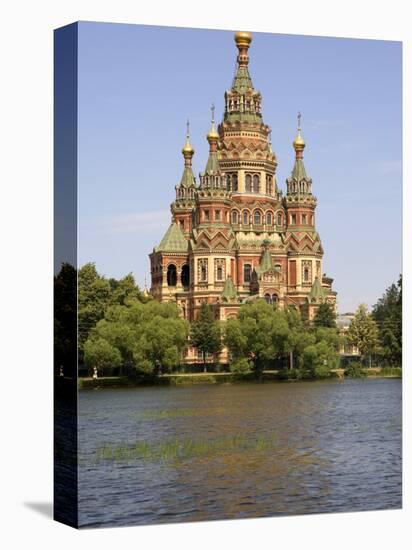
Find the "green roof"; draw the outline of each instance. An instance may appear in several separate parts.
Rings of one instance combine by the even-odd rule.
[[[218,159],[217,152],[210,152],[205,170],[205,174],[208,173],[216,173],[220,172],[220,167]]]
[[[265,247],[263,254],[258,267],[256,269],[257,273],[261,274],[266,272],[274,268],[272,258],[268,248],[269,240],[265,239],[263,243]]]
[[[185,238],[181,230],[178,225],[174,221],[170,226],[167,231],[160,243],[155,249],[156,252],[162,251],[163,252],[187,252],[188,248],[188,242]]]
[[[247,66],[239,66],[232,85],[232,90],[236,91],[240,93],[243,93],[248,90],[253,90],[253,86],[251,78]]]
[[[294,166],[292,171],[291,178],[294,179],[299,182],[304,179],[308,179],[306,173],[305,167],[303,161],[300,159],[296,159],[295,162]]]
[[[325,291],[322,287],[318,277],[315,277],[311,290],[308,296],[308,297],[310,301],[322,301],[325,299],[326,295]]]
[[[227,301],[232,301],[236,299],[237,297],[237,292],[232,280],[231,277],[227,277],[224,286],[222,293],[222,297]]]
[[[191,166],[185,166],[180,183],[181,188],[182,187],[186,187],[186,188],[195,186],[195,178]]]

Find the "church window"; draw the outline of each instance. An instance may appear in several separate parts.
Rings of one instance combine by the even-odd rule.
[[[266,178],[266,194],[271,195],[273,192],[273,183],[272,176],[269,176],[269,174]]]
[[[167,269],[167,282],[168,286],[176,286],[177,280],[177,272],[176,265],[172,264],[170,264]]]
[[[302,264],[303,270],[303,282],[306,283],[311,283],[312,275],[312,262],[308,260],[307,261],[303,261],[303,266]]]
[[[243,225],[249,225],[249,212],[245,210],[244,212],[243,210]]]
[[[307,224],[307,216],[306,214],[302,214],[302,224],[305,225]]]
[[[223,281],[225,277],[225,259],[220,258],[217,259],[215,259],[215,280],[218,281]]]
[[[232,210],[232,224],[238,224],[238,213],[235,209],[233,212]]]
[[[208,280],[208,260],[206,259],[199,259],[198,262],[198,273],[199,281],[202,282],[207,282]]]
[[[273,220],[272,213],[270,212],[269,211],[266,215],[266,225],[271,226],[272,226]]]
[[[250,174],[246,174],[245,181],[245,190],[250,193],[252,190],[252,177]]]
[[[185,288],[189,287],[190,281],[190,272],[189,265],[185,264],[182,266],[181,275],[181,282],[183,287]]]
[[[268,294],[265,294],[264,298],[267,303],[270,304],[271,302],[271,298],[270,294],[266,293]]]
[[[216,210],[215,213],[215,221],[220,221],[221,219],[221,212],[220,210]]]
[[[204,220],[207,221],[209,220],[209,210],[204,210]]]
[[[250,264],[244,264],[244,283],[249,283],[251,279],[251,271],[252,269]]]
[[[275,266],[274,266],[277,271],[281,271],[281,264],[275,264]]]
[[[272,297],[272,302],[273,304],[277,304],[278,302],[278,296],[277,294],[273,294]]]
[[[294,225],[296,224],[296,214],[291,214],[291,224]]]
[[[261,225],[262,221],[261,212],[258,210],[257,209],[254,213],[254,224],[257,225]]]
[[[253,193],[259,193],[259,176],[255,174],[253,177],[253,190],[252,188]]]
[[[277,216],[277,224],[278,226],[282,226],[283,224],[283,218],[281,213],[280,212]]]

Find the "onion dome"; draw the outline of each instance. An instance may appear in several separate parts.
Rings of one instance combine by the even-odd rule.
[[[188,155],[193,156],[194,152],[195,152],[191,144],[190,145],[189,125],[189,121],[188,119],[187,123],[186,142],[182,150],[182,154],[185,156]]]
[[[293,146],[297,154],[300,153],[300,157],[305,147],[305,142],[302,136],[301,135],[301,114],[299,111],[298,116],[298,134],[294,141],[293,142]]]
[[[212,114],[211,128],[207,136],[208,143],[211,144],[211,142],[216,141],[216,143],[219,138],[219,134],[218,134],[215,126],[215,122],[214,115],[215,107],[213,103],[212,104],[211,108]]]
[[[245,47],[249,46],[252,40],[252,34],[249,32],[239,31],[235,33],[235,37],[234,38],[237,45],[240,46]]]

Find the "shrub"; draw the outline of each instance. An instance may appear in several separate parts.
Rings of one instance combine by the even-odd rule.
[[[362,366],[362,364],[358,362],[350,362],[347,366],[344,371],[344,376],[350,378],[362,378],[366,376],[366,373]]]
[[[251,367],[249,361],[245,358],[239,358],[235,360],[230,364],[230,371],[237,374],[244,374],[250,371]]]

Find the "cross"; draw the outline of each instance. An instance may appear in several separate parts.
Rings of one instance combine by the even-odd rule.
[[[298,121],[298,128],[300,131],[301,127],[301,114],[299,110],[298,113],[298,117],[297,115]]]
[[[215,106],[213,102],[211,106],[212,116],[212,123],[214,123],[214,118]]]
[[[187,129],[186,134],[187,140],[189,140],[189,119],[187,119],[187,123],[186,125]]]

